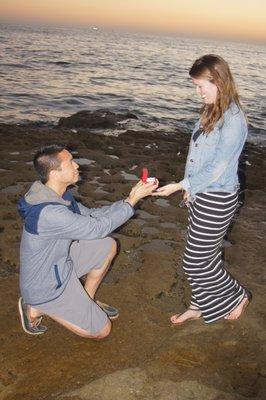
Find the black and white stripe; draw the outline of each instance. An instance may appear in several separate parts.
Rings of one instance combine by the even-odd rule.
[[[197,194],[196,199],[191,205],[189,209],[189,222],[187,240],[183,262],[183,267],[191,287],[192,293],[191,304],[201,310],[205,323],[213,322],[229,314],[241,301],[245,294],[245,290],[225,269],[223,265],[222,254],[222,240],[229,226],[238,204],[238,193],[213,192],[209,193],[206,192]]]

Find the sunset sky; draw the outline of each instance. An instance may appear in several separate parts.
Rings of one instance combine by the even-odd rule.
[[[0,18],[5,21],[28,22],[42,22],[94,26],[110,28],[119,28],[151,32],[174,33],[201,37],[226,38],[247,41],[266,42],[266,25],[265,21],[266,9],[266,0],[260,0],[150,0],[7,0],[0,0]]]

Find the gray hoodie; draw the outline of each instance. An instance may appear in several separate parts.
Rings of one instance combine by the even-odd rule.
[[[60,296],[67,284],[73,267],[72,261],[69,255],[69,249],[73,240],[87,239],[91,240],[105,237],[133,216],[134,210],[126,201],[118,201],[109,206],[94,209],[90,209],[76,202],[70,191],[66,191],[62,197],[37,180],[31,187],[24,197],[19,200],[18,209],[24,221],[20,250],[20,287],[22,296],[27,304],[36,305],[48,302]]]

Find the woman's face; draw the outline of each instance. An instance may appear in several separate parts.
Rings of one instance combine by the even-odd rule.
[[[192,78],[193,83],[195,84],[197,93],[201,96],[202,100],[205,104],[213,104],[215,103],[217,98],[218,90],[217,86],[205,78]]]

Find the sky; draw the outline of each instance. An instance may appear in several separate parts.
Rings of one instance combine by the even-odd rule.
[[[88,26],[96,26],[102,28],[119,28],[140,31],[170,34],[179,34],[197,37],[205,37],[266,43],[266,0],[7,0],[0,0],[0,19],[5,21],[26,22],[39,22],[57,24],[66,24]]]

